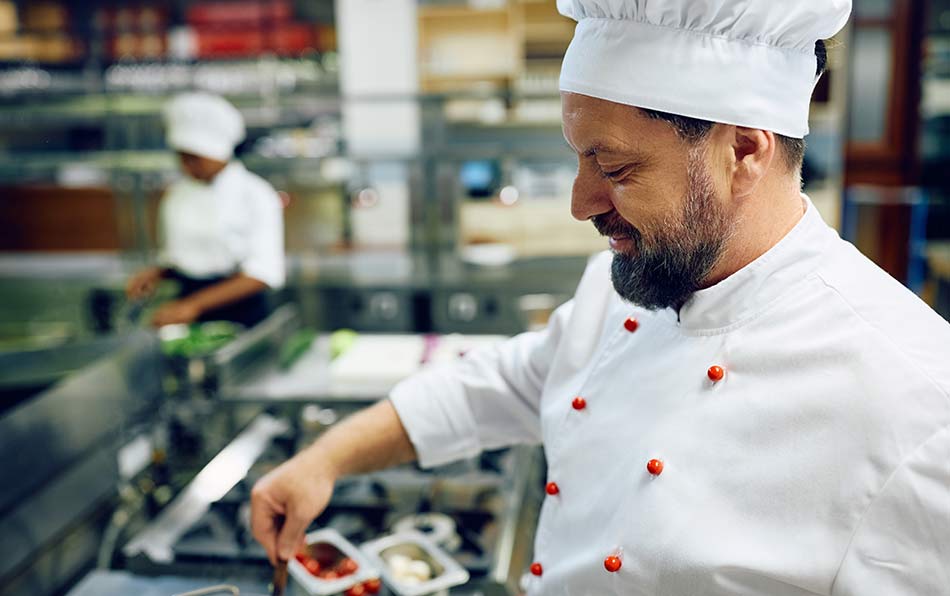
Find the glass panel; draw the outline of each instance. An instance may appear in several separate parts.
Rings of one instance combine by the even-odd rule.
[[[854,33],[851,75],[850,140],[861,142],[882,141],[885,135],[888,117],[890,83],[892,71],[892,36],[890,30],[883,28],[857,28]]]

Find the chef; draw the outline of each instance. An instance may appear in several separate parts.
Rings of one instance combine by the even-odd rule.
[[[222,97],[205,93],[188,93],[176,97],[168,103],[164,112],[168,145],[177,152],[185,176],[170,187],[160,205],[160,253],[158,266],[145,269],[132,277],[127,286],[127,294],[132,299],[142,299],[152,294],[161,279],[172,279],[178,282],[180,290],[177,299],[163,305],[154,313],[153,322],[156,326],[205,320],[230,320],[250,327],[268,315],[268,291],[280,288],[285,281],[281,200],[269,183],[246,169],[233,155],[234,149],[245,137],[245,126],[240,112]]]
[[[527,588],[530,595],[717,596],[933,596],[950,594],[950,325],[836,234],[800,190],[800,171],[810,95],[826,58],[822,41],[844,27],[850,12],[849,0],[564,0],[558,9],[579,22],[561,72],[564,135],[579,159],[571,212],[609,237],[610,251],[592,259],[571,301],[557,309],[545,331],[518,335],[494,349],[471,352],[456,365],[427,370],[398,384],[387,400],[343,422],[257,483],[252,496],[253,530],[272,558],[289,558],[308,523],[326,507],[335,478],[414,459],[427,468],[511,444],[543,444],[549,470]]]

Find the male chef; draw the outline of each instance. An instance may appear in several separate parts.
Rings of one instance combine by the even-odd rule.
[[[400,383],[386,400],[344,422],[258,483],[253,492],[253,530],[273,560],[290,558],[309,522],[325,508],[336,478],[414,459],[429,467],[515,443],[543,443],[548,466],[547,491],[536,536],[530,595],[701,596],[934,596],[950,594],[950,325],[835,234],[800,190],[800,170],[810,95],[825,57],[822,41],[841,29],[851,13],[849,0],[559,0],[558,9],[579,22],[561,72],[564,136],[580,160],[572,200],[572,216],[589,221],[609,239],[611,251],[592,259],[573,298],[554,313],[546,330],[515,337],[495,348],[470,353],[456,365],[427,370]]]

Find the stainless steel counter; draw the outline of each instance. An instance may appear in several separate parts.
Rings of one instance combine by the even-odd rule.
[[[66,596],[170,596],[216,585],[228,584],[237,587],[240,591],[241,596],[267,595],[267,582],[248,580],[235,580],[230,578],[210,577],[198,578],[192,577],[166,576],[152,577],[136,575],[123,571],[99,570],[90,573],[76,586]]]
[[[40,394],[0,415],[0,469],[5,477],[0,492],[0,592],[46,594],[88,564],[98,545],[102,509],[108,511],[120,480],[120,451],[131,438],[138,425],[146,424],[161,394],[158,339],[143,332],[120,339],[112,352]]]

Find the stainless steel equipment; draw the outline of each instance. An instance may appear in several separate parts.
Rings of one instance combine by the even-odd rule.
[[[419,511],[437,511],[455,520],[462,542],[452,555],[474,579],[471,584],[453,590],[451,594],[476,594],[480,590],[497,590],[498,594],[513,594],[521,571],[529,560],[541,483],[539,453],[533,448],[517,448],[508,451],[489,453],[479,458],[426,472],[410,466],[341,480],[326,511],[316,521],[313,527],[335,529],[357,545],[390,533],[395,522]],[[262,548],[250,537],[246,503],[255,480],[290,455],[295,446],[294,433],[271,416],[263,415],[207,466],[151,524],[131,540],[124,550],[127,568],[138,573],[163,576],[267,577],[271,570]],[[251,464],[250,456],[259,452],[261,457]]]
[[[74,574],[99,549],[100,566],[115,566],[114,570],[99,569],[76,587],[76,594],[175,594],[221,585],[238,586],[243,593],[264,594],[271,569],[263,551],[250,535],[247,503],[253,482],[345,415],[385,396],[391,386],[328,384],[329,347],[322,337],[287,371],[274,364],[282,344],[300,324],[295,307],[283,307],[262,324],[209,355],[184,362],[177,374],[160,379],[161,358],[155,338],[144,334],[139,340],[149,345],[144,362],[127,358],[81,373],[81,413],[64,404],[66,419],[48,414],[45,418],[59,420],[57,432],[71,437],[70,422],[98,438],[74,447],[90,455],[75,472],[48,471],[50,485],[58,488],[42,506],[48,507],[69,501],[68,490],[80,496],[74,507],[33,524],[51,524],[41,546],[29,545],[31,560],[55,553],[71,560],[67,571]],[[420,514],[440,514],[432,519],[452,519],[458,538],[447,548],[473,581],[451,590],[452,595],[515,594],[520,573],[528,563],[542,479],[539,450],[518,448],[431,470],[409,466],[339,481],[330,505],[313,528],[332,528],[359,545],[393,532],[396,521]],[[17,559],[22,545],[4,543],[5,563],[16,568],[1,579],[12,578],[12,592],[49,593],[61,575],[43,575],[50,569]],[[131,488],[155,508],[133,512],[117,506],[116,487],[121,485],[120,467],[129,468],[128,460],[143,460],[151,493],[142,488],[142,475]],[[90,527],[80,542],[52,547],[63,526],[78,522]],[[119,384],[138,409],[112,397],[106,388]],[[200,448],[189,450],[181,438],[191,432],[202,441]],[[17,509],[23,511],[42,519],[41,505],[28,502]],[[98,436],[108,432],[114,419],[125,442]],[[145,438],[129,430],[138,419],[151,426]],[[0,440],[4,457],[18,449],[5,434]],[[0,532],[17,532],[8,519],[0,516]],[[121,453],[124,464],[117,462],[117,448],[137,436]],[[101,529],[112,516],[104,543]],[[8,501],[19,504],[20,492]],[[16,461],[3,462],[13,471]],[[114,557],[112,543],[120,547]]]
[[[241,333],[232,341],[208,354],[191,358],[171,358],[170,366],[179,381],[179,391],[187,398],[196,390],[212,395],[243,383],[254,376],[260,367],[272,362],[284,341],[301,325],[297,306],[286,304],[277,309],[259,324]]]
[[[119,451],[138,425],[147,421],[161,394],[161,363],[157,339],[143,331],[118,340],[114,352],[0,416],[0,468],[5,476],[0,491],[0,594],[48,594],[86,565],[97,550],[103,517],[108,515],[119,479]]]
[[[71,342],[66,338],[62,341],[51,340],[47,346],[33,338],[25,345],[10,345],[0,351],[0,413],[48,388],[55,383],[115,350],[122,344],[122,338],[118,336],[99,336]]]

